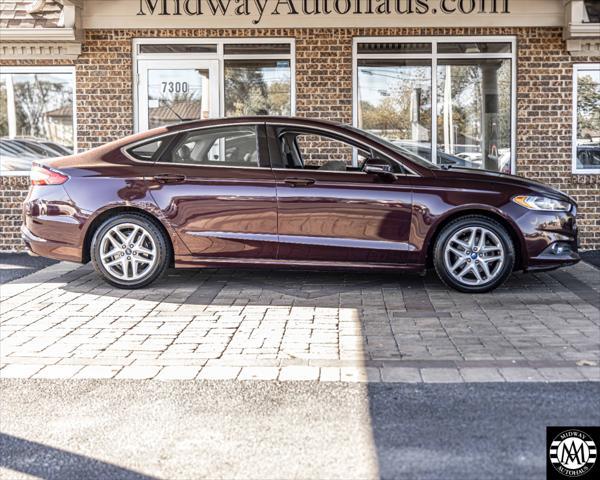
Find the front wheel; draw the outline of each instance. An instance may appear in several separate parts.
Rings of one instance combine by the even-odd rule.
[[[499,223],[493,220],[482,216],[473,215],[460,218],[451,222],[443,228],[435,243],[433,263],[439,277],[449,286],[460,291],[470,293],[481,293],[490,291],[498,287],[506,280],[513,270],[515,259],[515,252],[513,243],[506,229]]]
[[[146,286],[164,274],[169,263],[170,254],[167,241],[160,228],[149,218],[143,214],[129,213],[110,218],[106,221],[96,230],[91,243],[91,259],[95,269],[108,283],[116,287],[134,289]]]

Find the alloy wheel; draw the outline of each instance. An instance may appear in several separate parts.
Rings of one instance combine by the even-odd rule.
[[[100,245],[100,262],[110,275],[120,280],[140,280],[151,272],[157,260],[157,249],[151,234],[142,226],[132,223],[123,223],[110,228],[102,237]]]
[[[461,228],[449,239],[444,248],[444,261],[447,271],[454,280],[462,284],[472,286],[480,286],[494,281],[500,274],[505,261],[505,249],[498,236],[492,231],[486,228],[478,226]]]

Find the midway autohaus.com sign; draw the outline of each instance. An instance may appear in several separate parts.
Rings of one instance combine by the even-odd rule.
[[[265,16],[286,16],[371,15],[375,16],[394,15],[438,15],[509,14],[509,0],[139,0],[138,16],[152,15],[169,16],[234,16],[251,18],[254,25],[259,24]]]

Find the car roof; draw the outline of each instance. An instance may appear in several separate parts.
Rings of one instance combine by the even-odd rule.
[[[190,120],[166,125],[164,128],[170,131],[176,131],[184,129],[190,129],[210,126],[229,125],[243,123],[280,123],[290,125],[301,125],[305,126],[346,128],[343,123],[324,119],[315,119],[302,117],[286,116],[263,116],[244,116],[224,117],[205,119]]]

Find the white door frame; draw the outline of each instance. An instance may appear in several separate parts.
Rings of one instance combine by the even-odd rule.
[[[165,60],[138,60],[137,65],[137,76],[138,80],[137,91],[137,103],[138,113],[135,117],[135,131],[142,131],[148,129],[148,70],[153,69],[167,70],[200,69],[208,70],[209,74],[209,117],[218,117],[220,108],[219,69],[219,64],[218,60],[193,59],[186,60],[176,59],[167,59]]]

